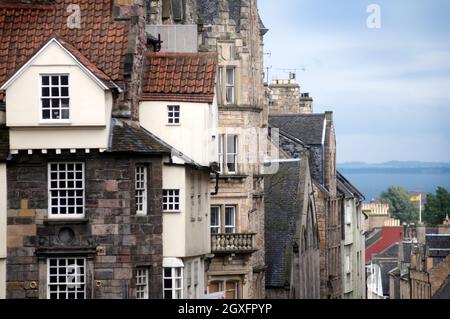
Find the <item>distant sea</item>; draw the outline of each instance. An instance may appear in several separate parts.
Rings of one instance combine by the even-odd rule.
[[[410,191],[434,193],[439,186],[443,187],[450,191],[450,165],[436,166],[431,167],[425,164],[421,165],[399,165],[399,162],[394,165],[367,165],[357,164],[344,164],[338,165],[338,170],[355,186],[365,195],[367,201],[378,198],[382,192],[387,190],[391,186],[400,186]]]

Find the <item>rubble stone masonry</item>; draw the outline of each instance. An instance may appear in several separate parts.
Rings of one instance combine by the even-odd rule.
[[[85,257],[87,261],[87,298],[104,299],[135,298],[135,267],[145,267],[149,269],[150,283],[150,298],[161,298],[162,266],[162,210],[161,206],[162,188],[162,166],[160,157],[135,157],[129,154],[117,154],[97,153],[82,155],[69,154],[55,155],[26,155],[21,153],[8,162],[8,229],[7,298],[47,298],[46,292],[47,274],[46,261],[48,257]],[[54,221],[48,219],[48,202],[47,171],[49,162],[85,162],[85,219],[68,221]],[[135,207],[134,171],[136,163],[148,165],[148,216],[140,217],[136,216]],[[73,238],[65,239],[60,235],[62,230],[73,234]]]

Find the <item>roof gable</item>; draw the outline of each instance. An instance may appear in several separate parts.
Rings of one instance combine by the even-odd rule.
[[[96,1],[78,0],[32,1],[30,5],[10,0],[11,1],[0,0],[0,31],[2,35],[2,41],[0,41],[0,85],[3,85],[8,78],[46,43],[52,37],[62,38],[69,42],[85,57],[106,74],[114,81],[121,85],[123,83],[125,60],[128,47],[128,36],[129,26],[127,22],[115,22],[112,17],[112,0],[100,0]],[[69,5],[79,6],[81,14],[80,28],[69,28],[68,21],[73,12],[67,10]]]
[[[207,103],[212,103],[214,98],[216,74],[218,59],[216,53],[147,53],[143,89],[143,100],[170,101],[202,102]]]
[[[86,74],[103,89],[119,88],[104,72],[100,70],[74,47],[65,41],[54,38],[52,38],[32,56],[10,76],[2,86],[0,90],[6,90],[17,79],[42,55],[54,44],[72,59],[81,69]]]

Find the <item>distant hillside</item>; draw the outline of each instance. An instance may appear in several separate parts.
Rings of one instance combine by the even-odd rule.
[[[402,162],[400,161],[390,161],[390,162],[375,164],[371,164],[360,162],[356,162],[342,163],[337,165],[338,170],[342,171],[343,173],[348,172],[373,173],[433,173],[446,173],[450,172],[450,163],[423,162],[415,161]]]

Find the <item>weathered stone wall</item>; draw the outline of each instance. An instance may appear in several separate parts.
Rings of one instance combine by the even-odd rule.
[[[115,100],[115,104],[113,110],[113,116],[121,118],[130,118],[137,121],[139,117],[139,104],[142,82],[142,72],[144,65],[144,57],[146,49],[146,41],[145,26],[147,18],[147,14],[151,14],[151,8],[149,13],[147,7],[147,1],[143,0],[114,0],[114,5],[113,10],[114,16],[117,21],[125,21],[129,24],[128,43],[128,48],[126,54],[124,69],[124,76],[123,91]]]
[[[328,299],[329,295],[327,285],[328,274],[327,261],[327,234],[327,225],[328,207],[327,203],[328,201],[328,197],[326,193],[322,190],[314,183],[313,187],[315,195],[315,200],[317,216],[318,220],[319,236],[320,260],[319,262],[320,272],[320,295],[321,299]]]
[[[79,155],[69,154],[57,155],[16,155],[8,164],[8,245],[7,294],[8,298],[46,298],[46,275],[45,260],[49,255],[70,256],[76,251],[82,256],[87,257],[90,270],[88,274],[88,298],[135,298],[135,268],[141,266],[150,268],[150,298],[161,298],[162,266],[162,210],[161,206],[162,188],[162,158],[152,157],[133,157],[129,155],[105,154]],[[47,162],[78,161],[85,163],[85,220],[66,222],[57,222],[48,219]],[[138,217],[135,213],[134,169],[136,163],[148,165],[148,186],[148,216]],[[65,243],[59,239],[59,231],[64,228],[70,228],[74,234],[73,241]]]

